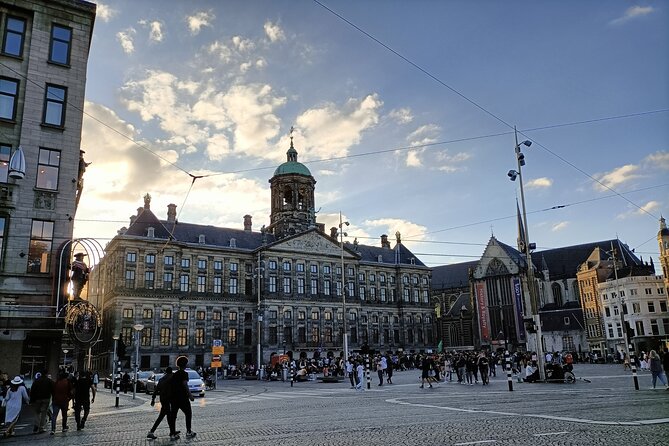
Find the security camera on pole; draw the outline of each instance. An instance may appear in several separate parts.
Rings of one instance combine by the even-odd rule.
[[[520,186],[523,223],[523,247],[525,252],[527,265],[527,283],[531,306],[531,313],[534,319],[534,323],[536,327],[536,348],[539,372],[541,381],[545,380],[544,359],[542,342],[541,323],[535,287],[534,271],[530,251],[536,247],[535,243],[530,243],[528,230],[524,192],[522,174],[522,168],[525,164],[525,157],[521,150],[522,144],[529,148],[533,142],[528,140],[518,143],[517,132],[514,126],[515,138],[515,152],[517,160],[517,166],[518,170],[509,170],[507,174],[511,181],[515,181],[518,177]]]

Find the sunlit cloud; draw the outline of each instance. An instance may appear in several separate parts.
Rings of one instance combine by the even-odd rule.
[[[414,117],[409,108],[399,108],[391,110],[388,116],[398,124],[407,124],[413,121]]]
[[[152,21],[144,20],[140,20],[138,23],[149,28],[150,32],[149,37],[150,41],[156,42],[160,42],[164,39],[163,28],[163,24],[159,21],[156,20]]]
[[[367,220],[363,222],[364,226],[372,228],[381,228],[380,234],[386,234],[393,245],[396,240],[396,233],[399,232],[402,239],[402,243],[406,245],[409,249],[413,249],[417,245],[411,241],[416,240],[425,240],[427,237],[427,227],[407,220],[394,218],[381,218],[377,219]]]
[[[279,41],[285,40],[285,35],[283,30],[278,24],[267,21],[264,25],[264,29],[265,33],[269,39],[273,43]]]
[[[212,26],[212,22],[215,18],[213,11],[202,11],[190,16],[186,17],[187,24],[191,34],[196,36],[200,32],[203,27],[207,27]]]
[[[659,151],[644,157],[644,165],[648,168],[656,168],[664,170],[669,170],[669,151]]]
[[[459,152],[452,155],[447,151],[441,151],[436,154],[436,169],[448,173],[452,173],[465,170],[466,166],[463,164],[472,157],[468,152]]]
[[[551,231],[556,232],[560,231],[567,228],[567,226],[571,223],[568,221],[562,221],[552,226]]]
[[[116,34],[117,39],[121,45],[123,51],[127,54],[133,53],[135,49],[133,39],[136,34],[136,30],[133,28],[128,28],[127,30],[121,31]]]
[[[628,8],[622,16],[615,19],[608,23],[612,25],[620,25],[631,20],[648,15],[654,12],[656,10],[651,6],[642,6],[636,5]]]
[[[96,18],[104,22],[108,22],[118,15],[118,10],[114,9],[108,5],[98,2],[96,10]]]
[[[420,153],[422,153],[422,150],[411,150],[407,152],[406,162],[406,166],[409,167],[422,167],[422,162],[420,158]]]
[[[615,188],[618,186],[640,177],[638,173],[639,169],[639,165],[630,164],[616,168],[609,172],[593,175],[600,182],[594,184],[595,188],[601,191],[608,190],[608,188]]]
[[[654,200],[652,200],[637,208],[636,207],[626,212],[617,215],[616,218],[619,219],[624,219],[637,216],[642,216],[652,214],[656,211],[661,208],[661,203]]]
[[[530,181],[525,182],[525,186],[527,189],[538,188],[547,188],[551,187],[553,183],[552,179],[545,177],[541,177],[543,178],[539,178],[528,180]]]

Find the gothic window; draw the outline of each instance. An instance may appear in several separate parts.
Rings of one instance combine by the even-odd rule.
[[[563,305],[562,291],[560,285],[557,283],[553,283],[551,287],[552,289],[553,300],[556,305],[561,306]]]

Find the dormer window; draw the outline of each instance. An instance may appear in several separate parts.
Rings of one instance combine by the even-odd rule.
[[[235,238],[231,238],[229,244],[231,248],[236,248],[236,240]]]
[[[150,238],[154,238],[155,236],[155,228],[153,227],[148,227],[147,230],[147,237]]]
[[[204,234],[200,234],[198,238],[198,243],[201,244],[205,244],[205,236]]]
[[[379,263],[383,263],[383,257],[382,255],[378,255],[377,260]]]

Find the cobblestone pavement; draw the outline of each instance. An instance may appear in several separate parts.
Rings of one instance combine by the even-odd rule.
[[[159,409],[150,407],[148,395],[140,395],[133,401],[129,395],[121,395],[121,407],[114,408],[114,397],[108,390],[99,392],[84,430],[78,432],[70,415],[70,432],[60,433],[60,419],[56,435],[32,434],[32,419],[28,410],[22,417],[16,438],[0,439],[1,444],[62,445],[145,445],[159,446],[171,444],[270,445],[284,444],[331,445],[533,445],[667,445],[669,437],[669,390],[650,388],[650,374],[639,373],[640,391],[634,390],[631,374],[614,365],[577,365],[575,373],[591,382],[578,381],[574,384],[528,384],[514,382],[514,392],[508,392],[506,375],[498,372],[489,386],[441,383],[432,388],[419,389],[419,370],[396,372],[391,385],[377,386],[379,380],[373,373],[370,391],[351,390],[348,381],[338,383],[304,382],[290,387],[290,383],[235,380],[219,381],[220,388],[193,402],[193,430],[197,432],[196,439],[169,441],[166,421],[158,428],[158,440],[146,440],[146,434],[156,417]],[[177,428],[186,433],[181,414],[177,421]]]

